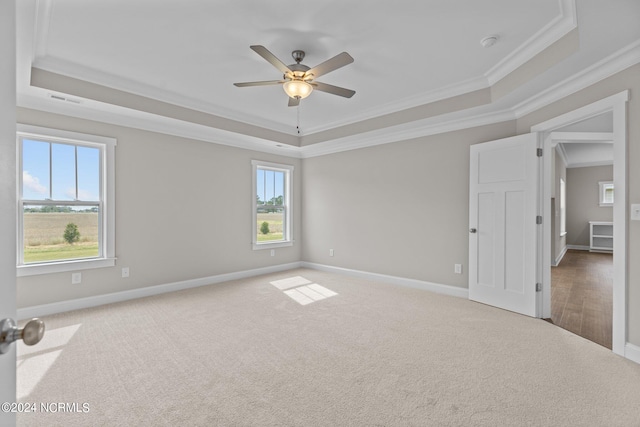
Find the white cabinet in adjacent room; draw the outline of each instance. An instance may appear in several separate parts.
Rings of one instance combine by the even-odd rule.
[[[590,252],[613,252],[613,222],[594,221],[590,221]]]

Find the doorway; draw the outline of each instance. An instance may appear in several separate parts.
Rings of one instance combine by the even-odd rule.
[[[559,130],[610,113],[612,118],[613,176],[616,197],[613,207],[613,270],[612,301],[612,349],[614,353],[624,356],[626,340],[626,290],[627,284],[626,269],[626,175],[626,104],[629,97],[628,90],[534,126],[530,130],[540,132],[544,135],[542,193],[541,205],[545,213],[552,213],[552,153],[565,135]],[[551,267],[555,254],[552,254],[552,221],[543,221],[543,231],[542,260],[540,264],[542,280],[542,318],[551,318]]]
[[[614,191],[613,182],[613,115],[611,111],[553,131],[552,138],[552,186],[550,219],[552,223],[551,254],[551,320],[553,324],[608,348],[612,349],[612,301],[613,285],[612,232]]]

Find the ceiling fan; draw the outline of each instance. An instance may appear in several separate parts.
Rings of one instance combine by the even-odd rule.
[[[238,87],[261,86],[282,84],[285,91],[289,97],[289,101],[288,106],[298,106],[300,101],[310,95],[314,89],[328,93],[348,98],[352,97],[355,93],[355,91],[315,81],[314,79],[351,63],[355,60],[348,53],[343,52],[324,62],[312,68],[301,63],[305,56],[305,52],[301,50],[293,50],[292,56],[296,63],[291,65],[286,65],[268,50],[264,46],[258,45],[253,45],[249,47],[274,66],[279,70],[284,73],[282,80],[261,81],[238,83],[233,84]]]

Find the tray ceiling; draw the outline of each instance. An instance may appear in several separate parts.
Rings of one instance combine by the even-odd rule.
[[[633,0],[615,0],[604,2],[561,0],[456,0],[402,0],[374,2],[347,0],[300,3],[295,1],[203,1],[25,0],[18,2],[18,103],[22,106],[111,121],[124,117],[186,129],[190,125],[195,136],[208,128],[217,130],[217,139],[253,138],[277,145],[297,147],[387,130],[450,115],[469,107],[477,107],[473,115],[514,109],[537,94],[626,48],[638,49],[640,4]],[[356,90],[355,97],[347,99],[316,91],[297,108],[287,107],[287,97],[280,86],[244,88],[233,87],[233,82],[280,79],[280,72],[248,48],[254,44],[264,45],[285,63],[292,63],[291,50],[305,50],[304,63],[310,67],[346,50],[356,62],[324,76],[320,81]],[[479,40],[490,35],[498,36],[497,44],[483,49]],[[444,108],[437,102],[462,96],[458,106]],[[545,65],[540,69],[530,67],[532,58]],[[562,42],[574,33],[575,43]],[[503,84],[514,75],[517,84]],[[555,56],[544,55],[557,45]],[[71,101],[62,105],[56,95]]]

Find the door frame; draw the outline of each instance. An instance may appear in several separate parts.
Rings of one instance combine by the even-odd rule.
[[[627,127],[626,122],[629,91],[625,91],[561,115],[531,127],[531,132],[540,132],[544,141],[543,152],[543,184],[542,188],[543,210],[546,217],[551,210],[551,154],[554,149],[554,140],[552,134],[555,130],[598,115],[609,112],[613,112],[614,179],[614,186],[616,191],[613,209],[614,235],[613,261],[614,265],[612,337],[612,352],[625,357],[625,348],[627,340],[627,243],[627,201],[626,178]],[[543,220],[542,293],[542,318],[551,317],[551,221],[547,218]]]
[[[2,238],[0,242],[0,319],[9,318],[15,319],[16,315],[16,145],[15,137],[16,129],[16,0],[0,1],[0,50],[2,57],[0,64],[0,234]],[[16,345],[11,345],[8,352],[0,355],[0,403],[16,401]],[[15,425],[16,420],[15,413],[0,410],[0,425],[7,426]]]

